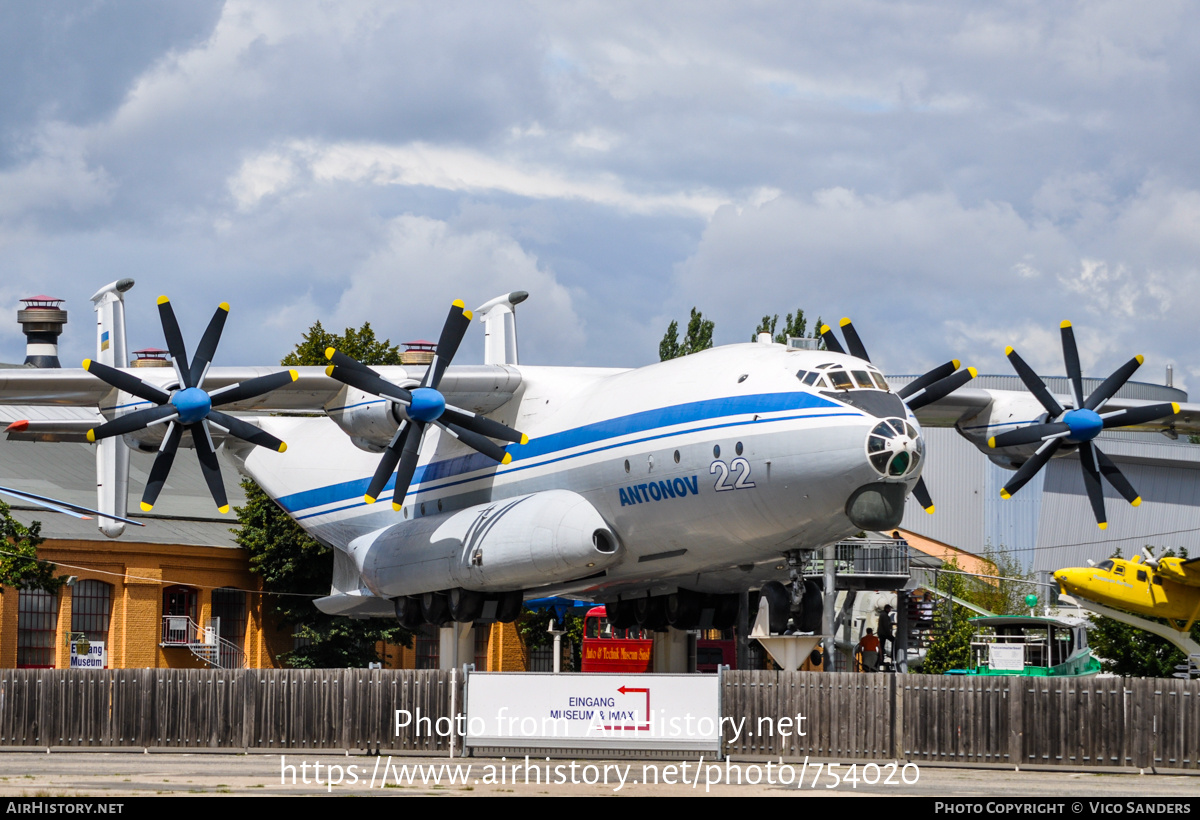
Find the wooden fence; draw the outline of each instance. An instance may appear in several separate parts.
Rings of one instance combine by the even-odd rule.
[[[926,763],[1158,768],[1200,771],[1200,681],[1099,678],[1072,679],[798,673],[745,671],[725,673],[721,712],[743,727],[736,741],[727,729],[728,754],[852,760],[903,760]],[[397,709],[435,721],[463,712],[463,675],[432,671],[333,670],[0,670],[0,747],[82,747],[274,749],[336,749],[447,753],[450,739],[427,726],[419,735],[414,721],[396,734],[395,716]]]

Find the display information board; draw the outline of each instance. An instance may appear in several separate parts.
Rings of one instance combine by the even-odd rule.
[[[719,676],[715,675],[664,675],[617,673],[606,674],[472,673],[468,680],[464,743],[469,747],[626,748],[719,751],[721,732]]]

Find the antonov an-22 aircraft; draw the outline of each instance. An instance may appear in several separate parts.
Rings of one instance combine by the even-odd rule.
[[[826,350],[798,349],[768,341],[731,345],[635,369],[537,367],[518,364],[514,308],[527,294],[507,293],[472,312],[454,302],[429,367],[367,367],[330,348],[328,368],[210,367],[229,308],[222,303],[190,359],[168,298],[158,304],[173,369],[126,369],[122,282],[97,292],[98,354],[80,369],[0,371],[0,401],[9,405],[70,404],[101,409],[95,423],[27,422],[21,429],[42,438],[97,442],[101,512],[124,517],[129,446],[158,452],[140,507],[153,508],[180,445],[194,447],[218,508],[228,510],[217,453],[220,449],[315,537],[337,549],[331,592],[316,603],[324,612],[357,617],[397,617],[407,626],[515,618],[525,597],[560,595],[607,603],[614,622],[656,628],[730,624],[736,613],[737,592],[762,587],[770,602],[772,630],[781,632],[794,612],[797,626],[820,629],[799,571],[805,553],[862,531],[897,527],[910,494],[932,513],[933,503],[920,475],[925,462],[922,425],[952,425],[996,463],[1017,471],[1001,495],[1016,493],[1051,457],[1078,451],[1096,520],[1106,526],[1101,476],[1134,505],[1138,493],[1092,441],[1101,430],[1115,427],[1200,432],[1200,405],[1157,404],[1113,397],[1142,361],[1137,356],[1085,398],[1071,323],[1062,323],[1063,349],[1073,396],[1054,396],[1013,349],[1007,354],[1030,393],[964,388],[975,372],[953,360],[895,391],[873,364],[849,319],[841,322],[845,348],[829,328],[821,328]],[[485,365],[449,366],[474,318],[485,325]],[[119,535],[124,524],[108,517],[98,524],[108,535]]]

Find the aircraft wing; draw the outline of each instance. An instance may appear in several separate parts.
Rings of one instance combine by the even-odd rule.
[[[0,370],[0,405],[111,407],[117,401],[117,394],[109,385],[82,369],[51,369],[14,368]],[[477,412],[490,412],[508,401],[522,382],[517,368],[505,365],[452,366],[445,373],[439,389],[450,403]],[[345,389],[345,384],[327,376],[324,367],[297,367],[298,379],[267,394],[222,406],[221,410],[319,413]],[[212,391],[254,378],[287,370],[281,367],[211,367],[204,381],[205,390]],[[124,371],[147,382],[165,388],[178,382],[173,368],[131,368]],[[424,375],[426,367],[376,367],[376,371],[387,380],[400,384],[418,382]]]

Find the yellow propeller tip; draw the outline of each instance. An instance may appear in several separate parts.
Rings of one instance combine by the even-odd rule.
[[[219,304],[218,308],[223,311],[228,313],[230,309],[228,302],[223,302]]]
[[[1144,363],[1144,356],[1143,356],[1139,354],[1134,357],[1138,363],[1140,365]]]
[[[978,376],[978,372],[976,368],[972,367],[968,367],[967,369],[971,377],[974,378]]]
[[[325,368],[325,371],[326,375],[331,377],[334,369],[334,365],[330,365]]]
[[[1014,348],[1011,346],[1006,346],[1005,351],[1005,356],[1009,356],[1014,352]]]
[[[1104,530],[1108,527],[1106,522],[1098,522],[1098,525],[1099,529]]]
[[[1060,328],[1064,329],[1072,327],[1071,321],[1067,320],[1063,320],[1060,324]]]
[[[96,442],[95,433],[95,429],[89,429],[86,435],[88,441],[92,443]]]
[[[157,300],[157,304],[160,305],[165,304],[169,302],[169,298],[165,295],[160,295]]]
[[[463,313],[464,317],[468,319],[469,320],[473,319],[473,312],[469,310],[464,310]]]
[[[830,332],[831,328],[827,325],[822,325],[818,331],[823,335]]]
[[[847,317],[840,319],[839,326],[844,328],[844,327],[851,324],[851,319]]]
[[[1011,498],[1011,493],[1004,489],[1001,489],[1000,494],[1001,498],[1006,500]]]
[[[370,504],[374,504],[377,499],[373,497],[366,493],[364,496],[365,503]]]
[[[1139,497],[1135,498],[1131,503],[1131,505],[1135,507],[1139,506],[1142,502],[1142,500],[1139,495]]]
[[[333,347],[328,347],[325,351],[325,357],[331,360],[337,350]]]
[[[1179,414],[1180,410],[1180,405],[1177,403],[1172,402],[1173,413],[1175,414]]]
[[[227,504],[222,506],[218,507],[218,511],[222,514],[227,514],[231,507]]]
[[[996,444],[995,443],[995,437],[992,437],[988,439],[988,447],[991,448],[995,448]]]
[[[89,369],[92,362],[91,358],[82,360],[82,366],[85,370]]]
[[[299,376],[298,371],[292,369],[288,371],[290,375],[293,382],[297,381]]]
[[[529,439],[528,435],[522,434],[520,444],[524,445],[529,443]]]
[[[278,452],[282,453],[286,452],[287,448],[287,447],[286,443],[281,441],[278,450]]]
[[[460,299],[452,302],[453,307],[461,308],[465,308],[465,303]]]
[[[147,503],[143,501],[140,503],[140,507],[143,512],[149,512],[153,509],[153,505]]]
[[[402,509],[402,505],[393,502],[392,506],[394,511],[397,512],[401,512],[403,508]]]
[[[960,360],[954,359],[956,360],[952,360],[952,363],[954,370],[958,370],[961,366],[961,364]]]
[[[926,507],[925,510],[928,514],[932,515],[935,511],[935,507],[934,505],[930,505],[927,509]]]
[[[510,453],[505,453],[503,458],[500,464],[506,465],[512,462],[512,457]]]

